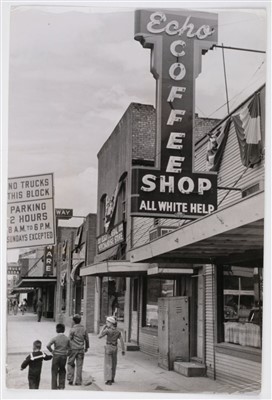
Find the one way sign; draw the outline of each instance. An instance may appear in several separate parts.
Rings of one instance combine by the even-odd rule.
[[[58,219],[69,219],[73,217],[73,209],[55,209],[55,214]]]

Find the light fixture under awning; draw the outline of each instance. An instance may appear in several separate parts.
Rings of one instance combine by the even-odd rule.
[[[84,261],[76,261],[75,263],[74,261],[73,267],[71,271],[70,276],[71,280],[73,281],[77,280],[75,278],[75,276],[78,270],[81,266],[83,263],[84,265]]]

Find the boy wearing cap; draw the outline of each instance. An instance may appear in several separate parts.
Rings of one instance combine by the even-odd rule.
[[[106,325],[102,329],[99,335],[99,339],[105,336],[107,337],[105,349],[104,368],[104,372],[105,384],[110,385],[114,382],[116,372],[117,362],[117,352],[118,348],[117,345],[119,340],[120,340],[122,351],[122,355],[125,355],[125,348],[123,338],[121,332],[117,328],[117,324],[116,319],[112,316],[106,318]]]
[[[76,365],[76,374],[75,385],[82,385],[82,372],[84,357],[84,353],[88,351],[89,345],[89,341],[88,334],[84,326],[80,324],[81,320],[81,316],[77,314],[73,317],[74,324],[69,333],[70,347],[71,349],[69,354],[67,366],[67,377],[69,385],[73,385],[74,381],[75,369],[75,363]]]

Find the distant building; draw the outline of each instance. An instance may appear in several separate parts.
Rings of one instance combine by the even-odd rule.
[[[82,319],[88,331],[92,332],[94,328],[94,302],[95,278],[82,278],[80,275],[80,270],[89,263],[93,263],[94,259],[96,242],[96,214],[88,214],[81,225],[77,228],[67,227],[59,227],[57,235],[58,241],[58,245],[56,249],[57,279],[56,292],[56,319],[65,323],[68,325],[71,324],[71,317],[76,313],[82,315]]]
[[[55,246],[42,247],[20,251],[18,263],[20,270],[16,284],[11,293],[21,294],[21,296],[27,297],[29,309],[34,311],[36,302],[41,297],[43,301],[43,316],[47,318],[52,318],[57,321],[61,321],[67,324],[71,324],[71,317],[76,313],[83,314],[83,304],[85,304],[89,312],[94,308],[94,303],[92,299],[94,295],[94,279],[82,278],[79,275],[80,268],[87,262],[93,262],[95,250],[96,214],[88,214],[83,223],[78,227],[73,227],[57,226],[57,242]],[[90,332],[93,330],[93,323],[94,319],[87,320],[84,314],[83,318]]]

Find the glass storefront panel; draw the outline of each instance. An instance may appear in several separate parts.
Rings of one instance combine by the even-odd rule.
[[[126,282],[125,278],[121,277],[107,277],[103,279],[102,283],[101,302],[101,313],[100,318],[102,323],[106,322],[105,321],[107,316],[112,315],[116,317],[117,321],[124,321],[125,292],[126,288]]]
[[[262,268],[246,267],[226,266],[223,271],[223,306],[224,342],[231,343],[243,346],[247,346],[261,348],[262,317]]]
[[[163,297],[170,297],[174,296],[174,280],[156,279],[147,279],[146,296],[146,301],[144,305],[145,309],[145,315],[144,326],[149,327],[158,327],[158,298]]]

